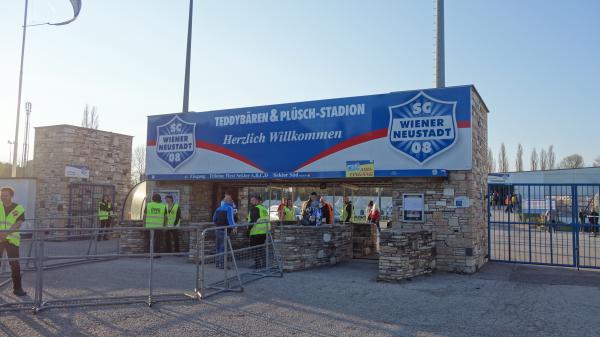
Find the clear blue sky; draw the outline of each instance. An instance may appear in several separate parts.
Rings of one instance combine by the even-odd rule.
[[[378,93],[431,87],[433,83],[434,0],[328,0],[195,1],[190,109],[196,111]],[[501,142],[506,142],[512,167],[517,144],[523,143],[527,165],[530,150],[554,144],[558,160],[571,153],[582,153],[588,166],[600,153],[598,143],[600,84],[600,1],[592,0],[496,0],[446,0],[446,85],[475,84],[491,111],[489,121],[489,142],[496,156]],[[188,0],[143,1],[139,0],[83,0],[83,9],[77,22],[61,27],[34,27],[28,31],[25,67],[23,99],[33,102],[33,126],[67,123],[79,125],[84,104],[96,105],[100,112],[100,129],[133,135],[135,144],[144,144],[147,115],[181,111]],[[3,121],[0,125],[0,161],[8,161],[8,140],[13,138],[16,106],[22,17],[24,1],[6,0],[0,2],[0,110]],[[69,0],[30,0],[30,23],[67,19],[71,12]]]

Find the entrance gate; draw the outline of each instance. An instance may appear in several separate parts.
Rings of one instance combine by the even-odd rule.
[[[69,207],[68,212],[69,216],[67,226],[71,228],[93,228],[98,227],[97,218],[98,207],[103,195],[109,195],[114,205],[115,199],[115,185],[83,183],[73,183],[69,185]]]
[[[575,267],[580,268],[600,268],[600,237],[598,221],[598,212],[600,185],[570,184],[490,184],[488,188],[488,251],[490,261]]]

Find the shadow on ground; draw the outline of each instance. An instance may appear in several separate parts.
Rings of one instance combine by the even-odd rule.
[[[333,268],[323,268],[287,274],[282,278],[267,278],[248,284],[242,293],[227,293],[208,298],[199,303],[195,301],[162,303],[149,308],[141,304],[46,310],[35,316],[28,312],[3,312],[0,318],[0,334],[11,336],[215,336],[500,336],[596,336],[600,326],[597,316],[600,311],[600,272],[559,268],[490,263],[474,276],[440,273],[394,284],[376,282],[377,264],[356,260]],[[58,288],[49,290],[66,297],[75,284],[67,279],[61,284],[62,277],[76,279],[83,271],[90,293],[97,294],[106,291],[116,293],[141,286],[133,265],[146,263],[143,259],[118,263],[111,261],[53,271],[61,274],[47,276]],[[163,259],[157,269],[161,287],[186,288],[194,269],[180,259]],[[122,273],[130,269],[130,274],[114,276],[110,273]],[[75,294],[83,292],[78,288],[72,290]]]

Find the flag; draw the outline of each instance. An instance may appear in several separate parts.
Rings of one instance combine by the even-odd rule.
[[[70,0],[71,3],[73,8],[74,16],[70,20],[58,23],[48,23],[51,25],[65,25],[70,23],[74,21],[78,16],[80,12],[81,8],[81,0]]]

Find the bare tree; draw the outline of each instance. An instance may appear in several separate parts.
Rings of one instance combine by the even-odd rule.
[[[98,119],[99,115],[98,114],[95,106],[94,106],[90,109],[87,103],[84,109],[82,123],[82,127],[87,128],[94,129],[98,129],[99,123],[98,124]]]
[[[573,154],[566,157],[562,160],[560,164],[560,168],[565,169],[580,168],[584,167],[584,161],[583,157],[579,154]]]
[[[504,143],[502,143],[499,155],[498,162],[498,167],[500,172],[508,172],[510,169],[507,155],[506,150]]]
[[[540,170],[547,170],[548,168],[548,157],[547,153],[545,149],[542,149],[540,153],[540,154],[539,162]]]
[[[600,165],[600,156],[596,157],[596,158],[593,164],[594,167],[599,167]]]
[[[132,155],[132,175],[131,180],[134,185],[140,182],[145,180],[145,174],[146,152],[146,147],[142,145],[139,145],[134,148]]]
[[[494,158],[493,153],[491,148],[488,148],[488,173],[491,173],[496,172],[496,163]]]
[[[530,163],[530,169],[531,171],[535,171],[538,170],[539,166],[539,158],[536,149],[534,148],[531,154]]]
[[[515,171],[519,172],[523,171],[523,148],[521,144],[519,142],[516,155],[515,170]]]
[[[556,165],[556,159],[555,154],[553,149],[553,145],[550,145],[548,149],[548,154],[547,152],[548,160],[548,169],[550,170],[555,169]]]

